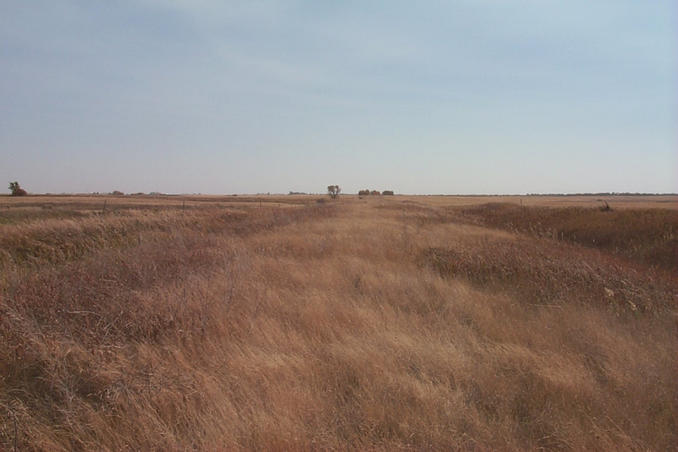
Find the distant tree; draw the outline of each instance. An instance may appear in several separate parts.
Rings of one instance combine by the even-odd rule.
[[[340,194],[341,190],[341,188],[337,185],[329,185],[327,188],[328,193],[330,197],[334,199],[335,198]]]
[[[111,195],[119,196],[124,195],[124,193],[120,191],[116,190],[115,189],[112,193],[111,191]]]
[[[387,195],[389,196],[393,196],[394,194],[395,193],[391,190],[384,190],[382,193],[382,195],[387,196]]]
[[[370,190],[368,189],[362,189],[364,190],[360,190],[358,193],[359,196],[366,196],[370,194]]]
[[[377,190],[372,190],[370,193],[370,195],[380,195],[381,193]]]
[[[15,181],[16,182],[10,182],[9,185],[9,190],[11,191],[11,195],[14,196],[23,196],[27,195],[27,193],[24,189],[20,187],[19,183]]]

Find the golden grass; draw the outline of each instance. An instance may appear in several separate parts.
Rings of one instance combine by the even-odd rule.
[[[0,344],[0,449],[44,450],[325,449],[391,450],[406,449],[470,449],[667,450],[677,444],[676,277],[645,263],[568,241],[469,224],[468,215],[422,198],[396,198],[384,200],[350,198],[320,205],[311,197],[301,197],[294,209],[243,202],[239,207],[209,204],[185,209],[159,204],[146,208],[128,205],[105,215],[74,205],[83,215],[64,218],[34,216],[0,226]],[[59,201],[52,209],[70,209]]]

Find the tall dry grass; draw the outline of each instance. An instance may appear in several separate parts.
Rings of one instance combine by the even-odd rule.
[[[310,202],[293,208],[239,207],[127,209],[105,216],[89,212],[81,218],[37,218],[0,226],[3,256],[0,271],[0,448],[25,450],[344,449],[372,450],[471,449],[668,450],[676,446],[676,296],[678,284],[674,276],[645,264],[576,244],[456,222],[444,207],[420,208],[407,202],[367,203],[351,201],[321,204]]]

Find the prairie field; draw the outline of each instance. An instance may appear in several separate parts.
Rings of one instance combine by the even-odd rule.
[[[678,197],[545,197],[345,196],[298,195],[292,196],[0,196],[0,450],[536,450],[675,450],[678,437]]]

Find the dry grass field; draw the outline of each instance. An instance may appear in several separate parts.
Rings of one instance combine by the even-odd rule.
[[[603,212],[596,197],[342,197],[334,202],[319,196],[137,197],[0,197],[0,450],[544,450],[675,450],[678,440],[678,209],[678,199],[669,197],[609,198],[612,211]]]

